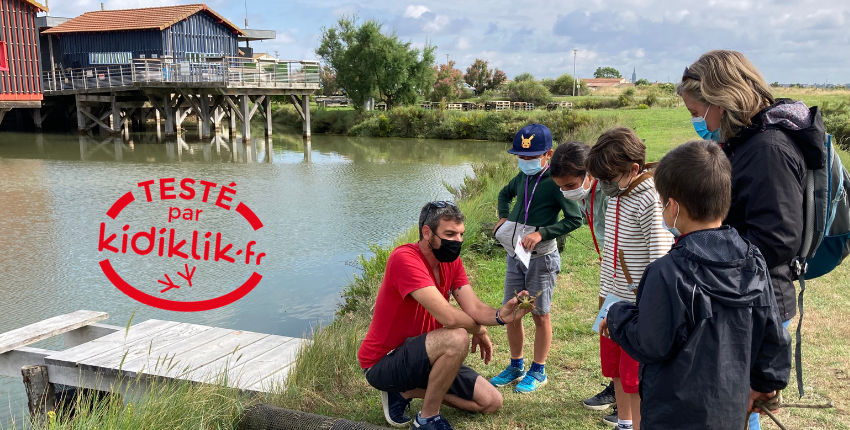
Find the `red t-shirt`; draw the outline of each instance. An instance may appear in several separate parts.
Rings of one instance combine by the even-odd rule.
[[[448,301],[451,290],[470,284],[460,258],[451,263],[443,263],[439,265],[441,285],[437,284],[426,258],[416,242],[397,247],[389,256],[385,275],[377,296],[373,317],[367,334],[358,351],[358,358],[362,369],[370,368],[390,351],[402,345],[405,340],[443,327],[425,308],[410,295],[413,291],[430,286],[436,286]]]

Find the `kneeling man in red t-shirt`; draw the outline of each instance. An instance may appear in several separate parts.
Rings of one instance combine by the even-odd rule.
[[[422,209],[419,220],[420,241],[400,246],[389,255],[385,275],[377,297],[372,321],[368,332],[358,352],[358,358],[369,384],[381,391],[384,414],[388,422],[395,427],[406,427],[413,420],[413,428],[451,430],[451,425],[439,414],[442,402],[461,409],[492,414],[502,406],[502,394],[489,382],[463,363],[470,350],[474,353],[480,347],[480,354],[485,363],[489,363],[492,353],[492,345],[484,326],[504,325],[524,316],[529,310],[517,310],[517,298],[512,299],[498,310],[483,303],[471,287],[459,255],[464,233],[464,215],[452,202],[437,201],[426,204]],[[424,398],[421,412],[412,419],[404,413],[412,398]],[[449,304],[449,294],[455,298],[461,309]]]

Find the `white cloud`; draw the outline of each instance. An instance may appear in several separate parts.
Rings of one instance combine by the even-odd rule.
[[[405,10],[403,16],[410,18],[419,18],[425,13],[430,11],[426,6],[422,5],[409,5]]]
[[[423,30],[427,32],[438,32],[444,28],[444,27],[450,23],[450,18],[445,15],[437,15],[433,20],[427,23],[423,26]]]
[[[640,48],[635,52],[635,56],[639,58],[643,58],[645,55],[644,49]]]
[[[458,49],[462,50],[466,50],[471,48],[472,46],[468,39],[464,37],[460,37],[458,40],[456,45]]]

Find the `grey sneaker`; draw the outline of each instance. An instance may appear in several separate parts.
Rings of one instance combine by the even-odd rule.
[[[614,406],[613,413],[604,417],[603,419],[603,423],[610,427],[616,427],[619,425],[618,418],[617,408],[616,403]]]
[[[590,398],[583,401],[584,408],[591,410],[603,411],[616,404],[615,392],[613,382],[613,380],[603,391]]]
[[[386,420],[392,427],[399,428],[407,428],[412,420],[413,419],[404,413],[409,410],[411,399],[404,399],[398,392],[389,392],[381,391],[381,397],[384,415]]]

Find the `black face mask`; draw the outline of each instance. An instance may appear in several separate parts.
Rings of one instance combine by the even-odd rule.
[[[459,256],[462,245],[462,241],[451,240],[440,238],[441,244],[439,248],[435,248],[429,241],[429,244],[435,257],[439,262],[450,263],[456,260]],[[434,236],[439,237],[435,234]]]

